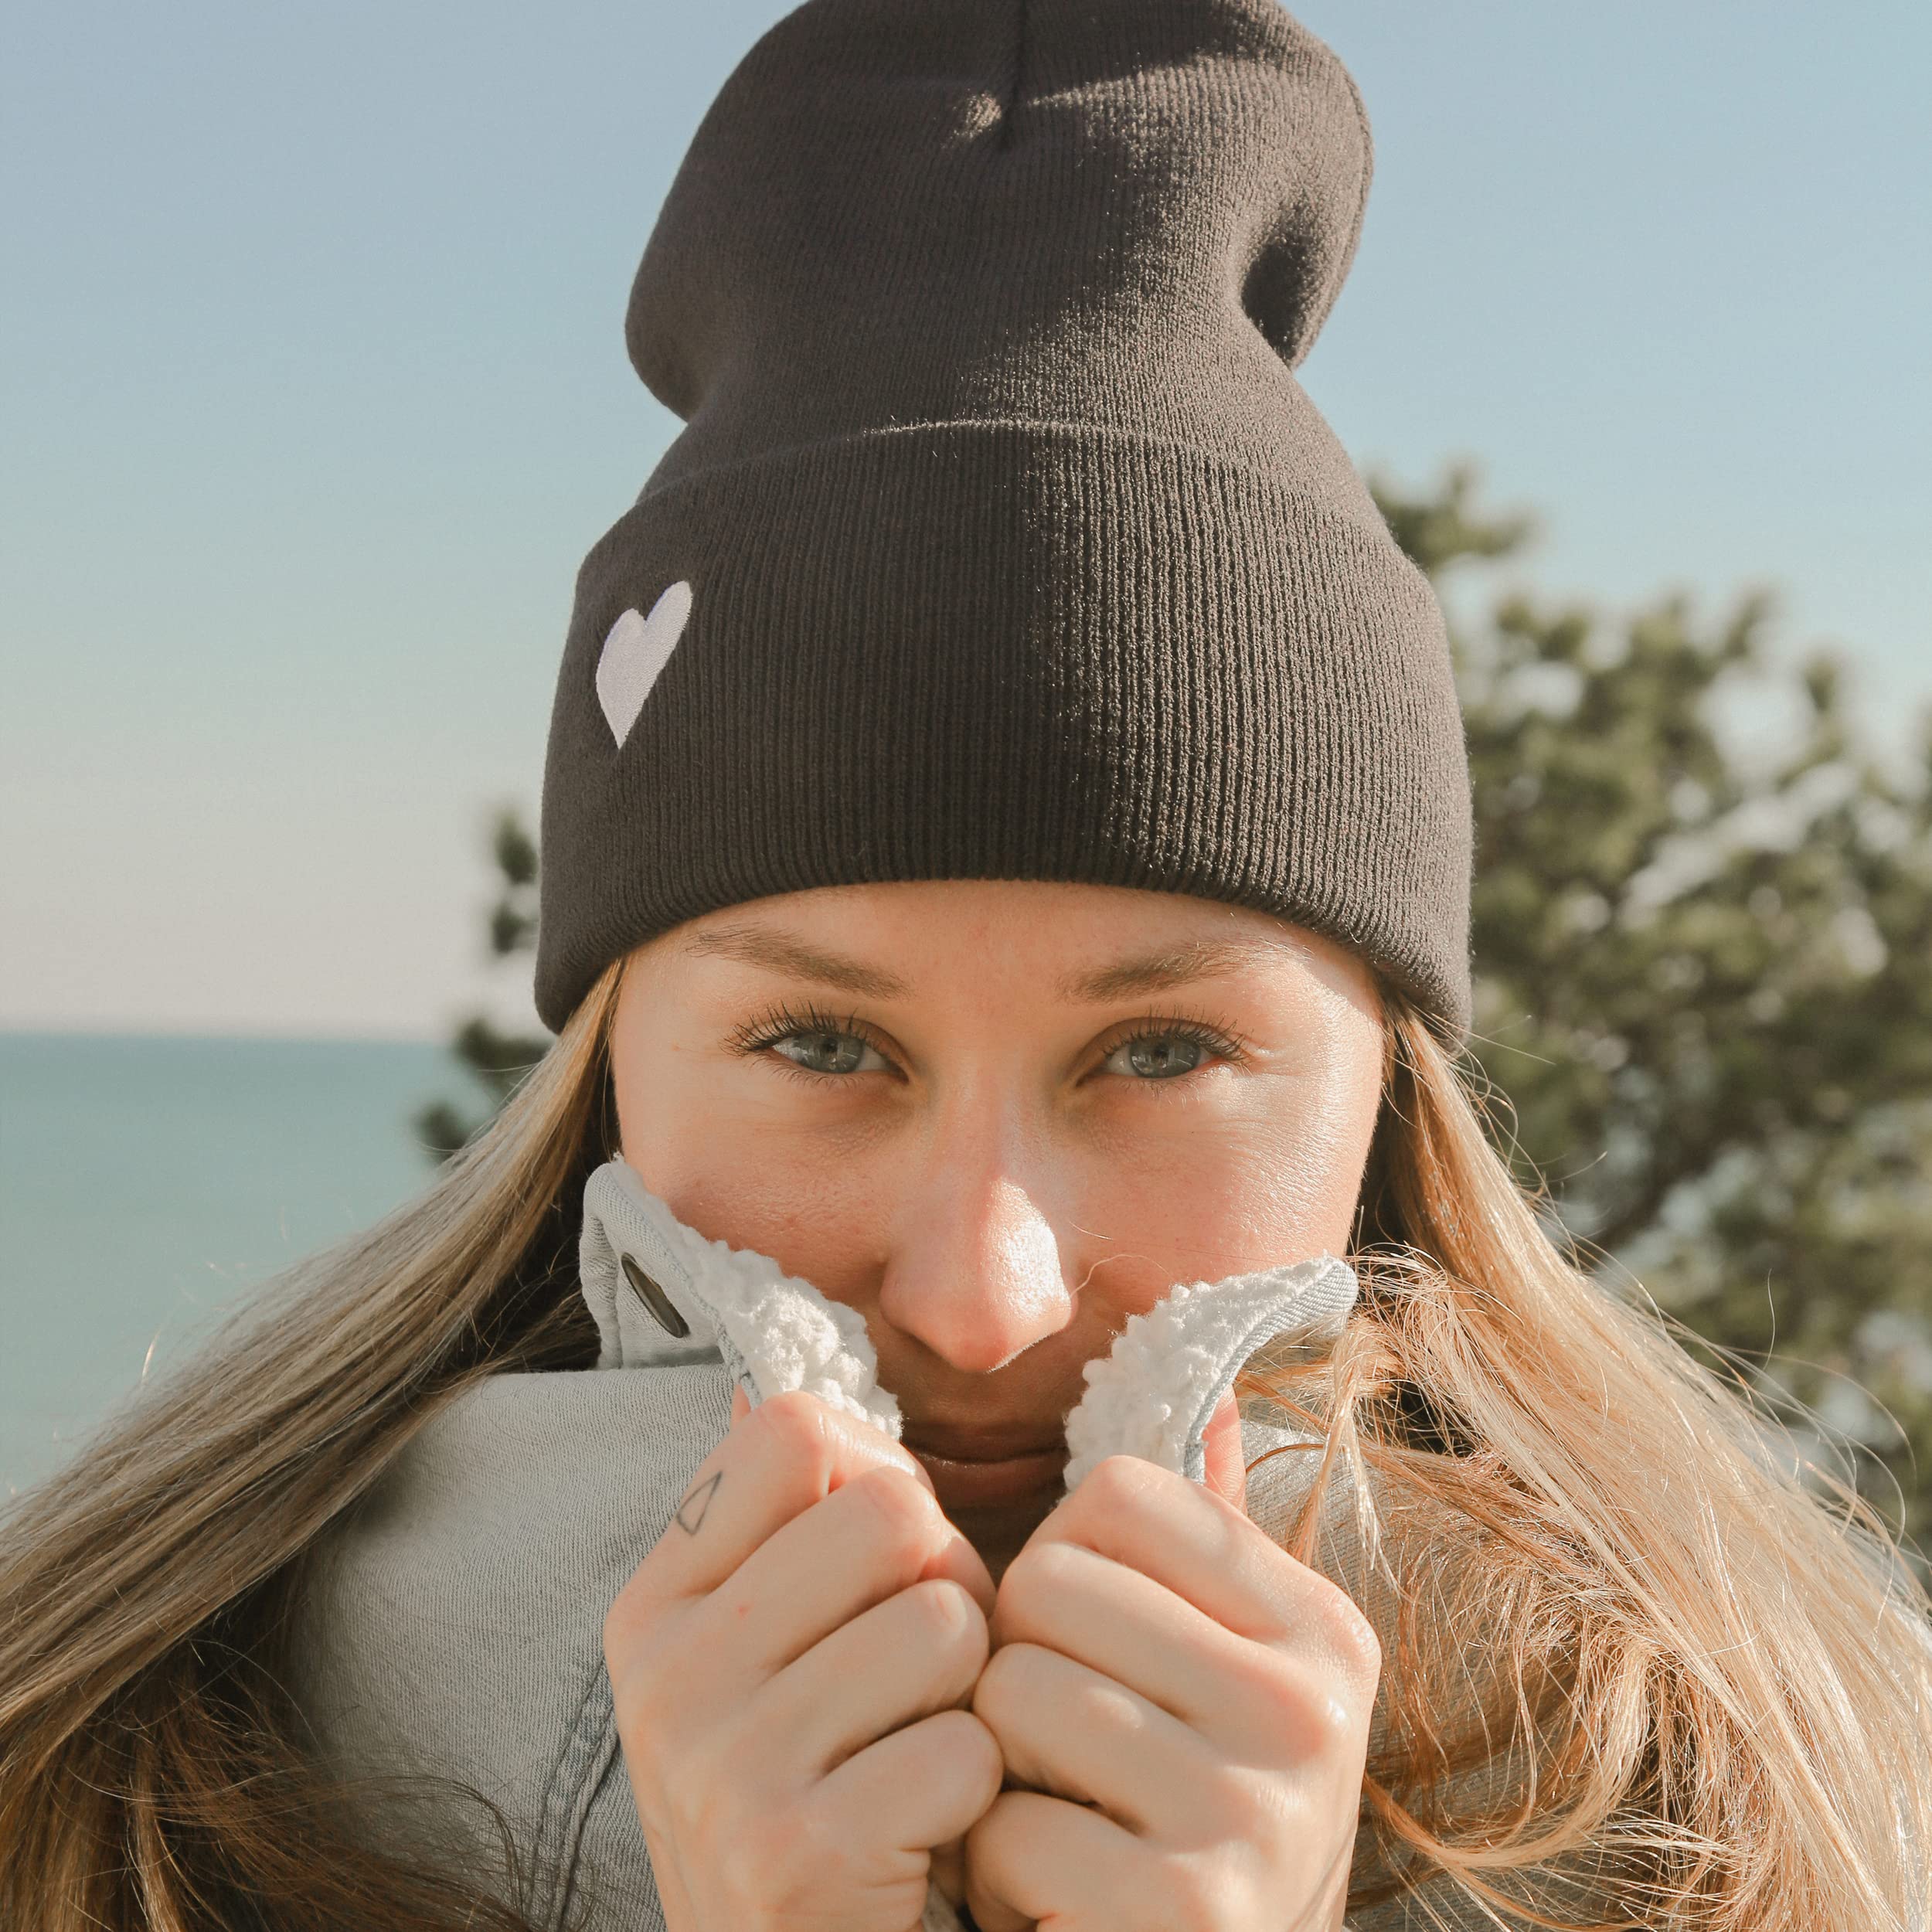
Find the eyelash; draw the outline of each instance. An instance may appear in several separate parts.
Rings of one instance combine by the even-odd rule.
[[[889,1059],[886,1049],[866,1022],[851,1014],[838,1017],[813,1004],[798,1009],[782,1003],[733,1032],[726,1043],[732,1050],[748,1055],[767,1050],[780,1040],[796,1034],[825,1034],[855,1037]],[[1143,1039],[1185,1039],[1234,1066],[1245,1063],[1247,1056],[1239,1043],[1202,1018],[1179,1013],[1169,1016],[1134,1022],[1134,1029],[1111,1040],[1100,1056],[1103,1063],[1123,1046]],[[801,1066],[783,1054],[768,1056],[781,1073],[815,1085],[849,1080],[852,1075],[828,1073]],[[1133,1083],[1150,1088],[1179,1089],[1207,1069],[1204,1066],[1168,1078],[1136,1080]]]

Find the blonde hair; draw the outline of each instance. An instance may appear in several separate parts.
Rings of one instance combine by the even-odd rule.
[[[1364,1785],[1370,1821],[1351,1879],[1355,1906],[1437,1875],[1453,1891],[1528,1925],[1915,1932],[1932,1919],[1932,1605],[1883,1524],[1856,1495],[1820,1471],[1810,1488],[1774,1418],[1693,1358],[1652,1305],[1613,1294],[1559,1250],[1484,1130],[1485,1104],[1416,1012],[1392,1002],[1383,1109],[1366,1179],[1357,1248],[1366,1305],[1321,1370],[1248,1382],[1323,1425],[1322,1466],[1288,1546],[1315,1556],[1325,1488],[1345,1465],[1376,1513],[1366,1537],[1403,1550],[1400,1640],[1384,1654],[1385,1738]]]
[[[1932,1791],[1927,1601],[1878,1526],[1849,1498],[1828,1509],[1780,1461],[1743,1399],[1686,1354],[1651,1312],[1617,1300],[1559,1252],[1485,1134],[1479,1096],[1417,1013],[1390,999],[1384,1102],[1362,1199],[1362,1308],[1329,1361],[1250,1383],[1321,1422],[1323,1465],[1291,1547],[1316,1560],[1320,1503],[1335,1470],[1354,1468],[1406,1579],[1401,1641],[1384,1655],[1384,1735],[1369,1764],[1352,1905],[1430,1883],[1532,1923],[1594,1923],[1838,1932],[1916,1932],[1925,1922]],[[128,1403],[60,1474],[14,1502],[0,1534],[0,1922],[62,1932],[107,1928],[527,1932],[516,1845],[498,1816],[506,1876],[494,1885],[402,1862],[357,1833],[359,1791],[332,1785],[310,1760],[277,1672],[277,1643],[311,1545],[443,1403],[492,1372],[589,1365],[596,1335],[575,1288],[575,1219],[583,1178],[613,1151],[607,1039],[621,966],[611,968],[490,1126],[417,1199],[270,1284],[169,1379]]]

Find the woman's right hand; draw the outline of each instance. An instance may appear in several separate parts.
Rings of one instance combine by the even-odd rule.
[[[998,1747],[968,1706],[987,1656],[994,1587],[980,1557],[940,1511],[924,1470],[885,1433],[804,1394],[780,1395],[751,1410],[740,1394],[731,1431],[696,1473],[672,1523],[620,1592],[604,1619],[604,1644],[623,1750],[669,1932],[758,1932],[781,1927],[841,1932],[906,1932],[919,1924],[936,1850],[956,1870],[959,1841],[998,1794],[1004,1768]]]

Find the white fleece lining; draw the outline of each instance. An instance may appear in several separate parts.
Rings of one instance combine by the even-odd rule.
[[[584,1296],[597,1323],[602,1342],[599,1367],[629,1367],[699,1358],[714,1348],[754,1402],[787,1391],[802,1390],[899,1438],[903,1425],[896,1398],[878,1385],[876,1356],[861,1315],[798,1277],[790,1277],[772,1257],[709,1239],[680,1220],[620,1158],[597,1168],[587,1182],[580,1263]],[[617,1257],[628,1252],[665,1292],[692,1330],[682,1342],[668,1337],[624,1278]]]
[[[1359,1291],[1354,1271],[1339,1257],[1325,1256],[1208,1283],[1178,1285],[1149,1310],[1131,1317],[1107,1356],[1088,1362],[1083,1371],[1087,1391],[1066,1420],[1066,1436],[1070,1454],[1064,1480],[1070,1494],[1106,1456],[1124,1452],[1199,1481],[1205,1475],[1205,1435],[1215,1410],[1243,1366],[1263,1344],[1293,1331],[1299,1338],[1332,1340],[1338,1335]]]
[[[600,1332],[600,1367],[640,1366],[717,1355],[755,1403],[787,1390],[804,1390],[900,1437],[903,1423],[895,1396],[877,1383],[877,1359],[861,1316],[760,1253],[709,1239],[679,1219],[620,1158],[597,1168],[587,1183],[580,1260],[583,1291]],[[1131,1317],[1107,1355],[1085,1365],[1085,1393],[1066,1419],[1068,1493],[1107,1455],[1131,1453],[1197,1481],[1204,1475],[1204,1432],[1240,1366],[1264,1343],[1287,1335],[1315,1342],[1337,1336],[1358,1296],[1358,1280],[1345,1261],[1326,1256],[1173,1288],[1151,1309]],[[670,1338],[624,1280],[617,1257],[626,1252],[655,1281],[692,1328],[689,1338]]]

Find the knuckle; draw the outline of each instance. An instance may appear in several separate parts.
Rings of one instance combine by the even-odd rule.
[[[1046,1546],[1026,1546],[1010,1561],[998,1585],[993,1625],[1000,1645],[1009,1643],[1032,1626],[1039,1593],[1041,1559]]]
[[[1064,1587],[1071,1572],[1080,1565],[1080,1558],[1070,1546],[1058,1541],[1028,1545],[1011,1561],[998,1587],[998,1614],[1000,1631],[1010,1638],[1017,1638],[1026,1631],[1039,1628],[1052,1597]]]
[[[1226,1887],[1219,1879],[1213,1863],[1200,1858],[1182,1855],[1160,1859],[1153,1866],[1153,1885],[1158,1902],[1156,1923],[1202,1927],[1235,1922],[1226,1915]]]
[[[995,1800],[1003,1783],[1005,1767],[1003,1753],[992,1730],[973,1713],[959,1712],[957,1725],[948,1725],[944,1735],[952,1762],[960,1767],[961,1776],[975,1813],[981,1813]]]
[[[1278,1784],[1250,1775],[1226,1777],[1214,1794],[1217,1815],[1223,1821],[1225,1836],[1248,1846],[1270,1844],[1282,1832],[1286,1811]]]
[[[1134,1509],[1143,1505],[1152,1492],[1159,1487],[1167,1473],[1146,1459],[1124,1454],[1115,1454],[1103,1459],[1080,1486],[1075,1497],[1087,1496],[1089,1509]]]
[[[607,1665],[619,1665],[638,1652],[647,1654],[655,1647],[651,1640],[663,1611],[662,1603],[651,1589],[641,1566],[617,1593],[604,1614],[600,1633]]]
[[[787,1391],[767,1398],[751,1410],[738,1427],[749,1433],[762,1449],[789,1461],[803,1455],[821,1461],[827,1449],[822,1406],[816,1398],[803,1391]]]
[[[1024,1833],[1022,1808],[1014,1802],[1014,1794],[1002,1791],[964,1834],[968,1866],[978,1863],[983,1870],[1002,1869],[1009,1863],[1012,1849]]]
[[[1317,1576],[1314,1604],[1324,1635],[1345,1672],[1357,1685],[1371,1689],[1379,1679],[1382,1665],[1382,1646],[1374,1625],[1347,1592],[1327,1578]]]
[[[984,1652],[988,1641],[985,1616],[964,1587],[950,1578],[934,1578],[916,1583],[903,1593],[910,1612],[920,1624],[924,1646],[938,1656],[947,1657],[975,1651]]]
[[[975,1716],[996,1732],[1011,1722],[1015,1713],[1027,1702],[1028,1685],[1037,1681],[1038,1647],[1020,1642],[1005,1644],[992,1654],[975,1684],[971,1709]]]
[[[1271,1729],[1298,1729],[1305,1695],[1304,1680],[1298,1657],[1257,1645],[1242,1645],[1239,1655],[1230,1662],[1227,1685],[1232,1702],[1264,1718]]]
[[[906,1550],[923,1549],[929,1539],[937,1509],[931,1497],[914,1476],[893,1465],[881,1465],[865,1471],[844,1486],[858,1493],[876,1512],[891,1546]]]
[[[600,1628],[601,1644],[607,1662],[612,1662],[631,1647],[641,1633],[641,1617],[631,1583],[625,1583],[605,1611]]]
[[[1272,1725],[1279,1730],[1287,1753],[1298,1760],[1349,1754],[1366,1738],[1366,1703],[1349,1687],[1337,1685],[1326,1666],[1301,1664],[1274,1672],[1266,1689],[1255,1689],[1255,1702],[1267,1712]]]
[[[627,1656],[621,1651],[607,1654],[607,1672],[611,1680],[614,1706],[628,1730],[641,1736],[655,1736],[662,1723],[670,1719],[668,1687],[651,1650],[648,1648]]]
[[[922,1782],[944,1785],[958,1793],[963,1804],[969,1804],[971,1816],[976,1818],[999,1791],[1005,1773],[1005,1760],[996,1737],[983,1720],[969,1709],[955,1709],[934,1714],[917,1726]]]

